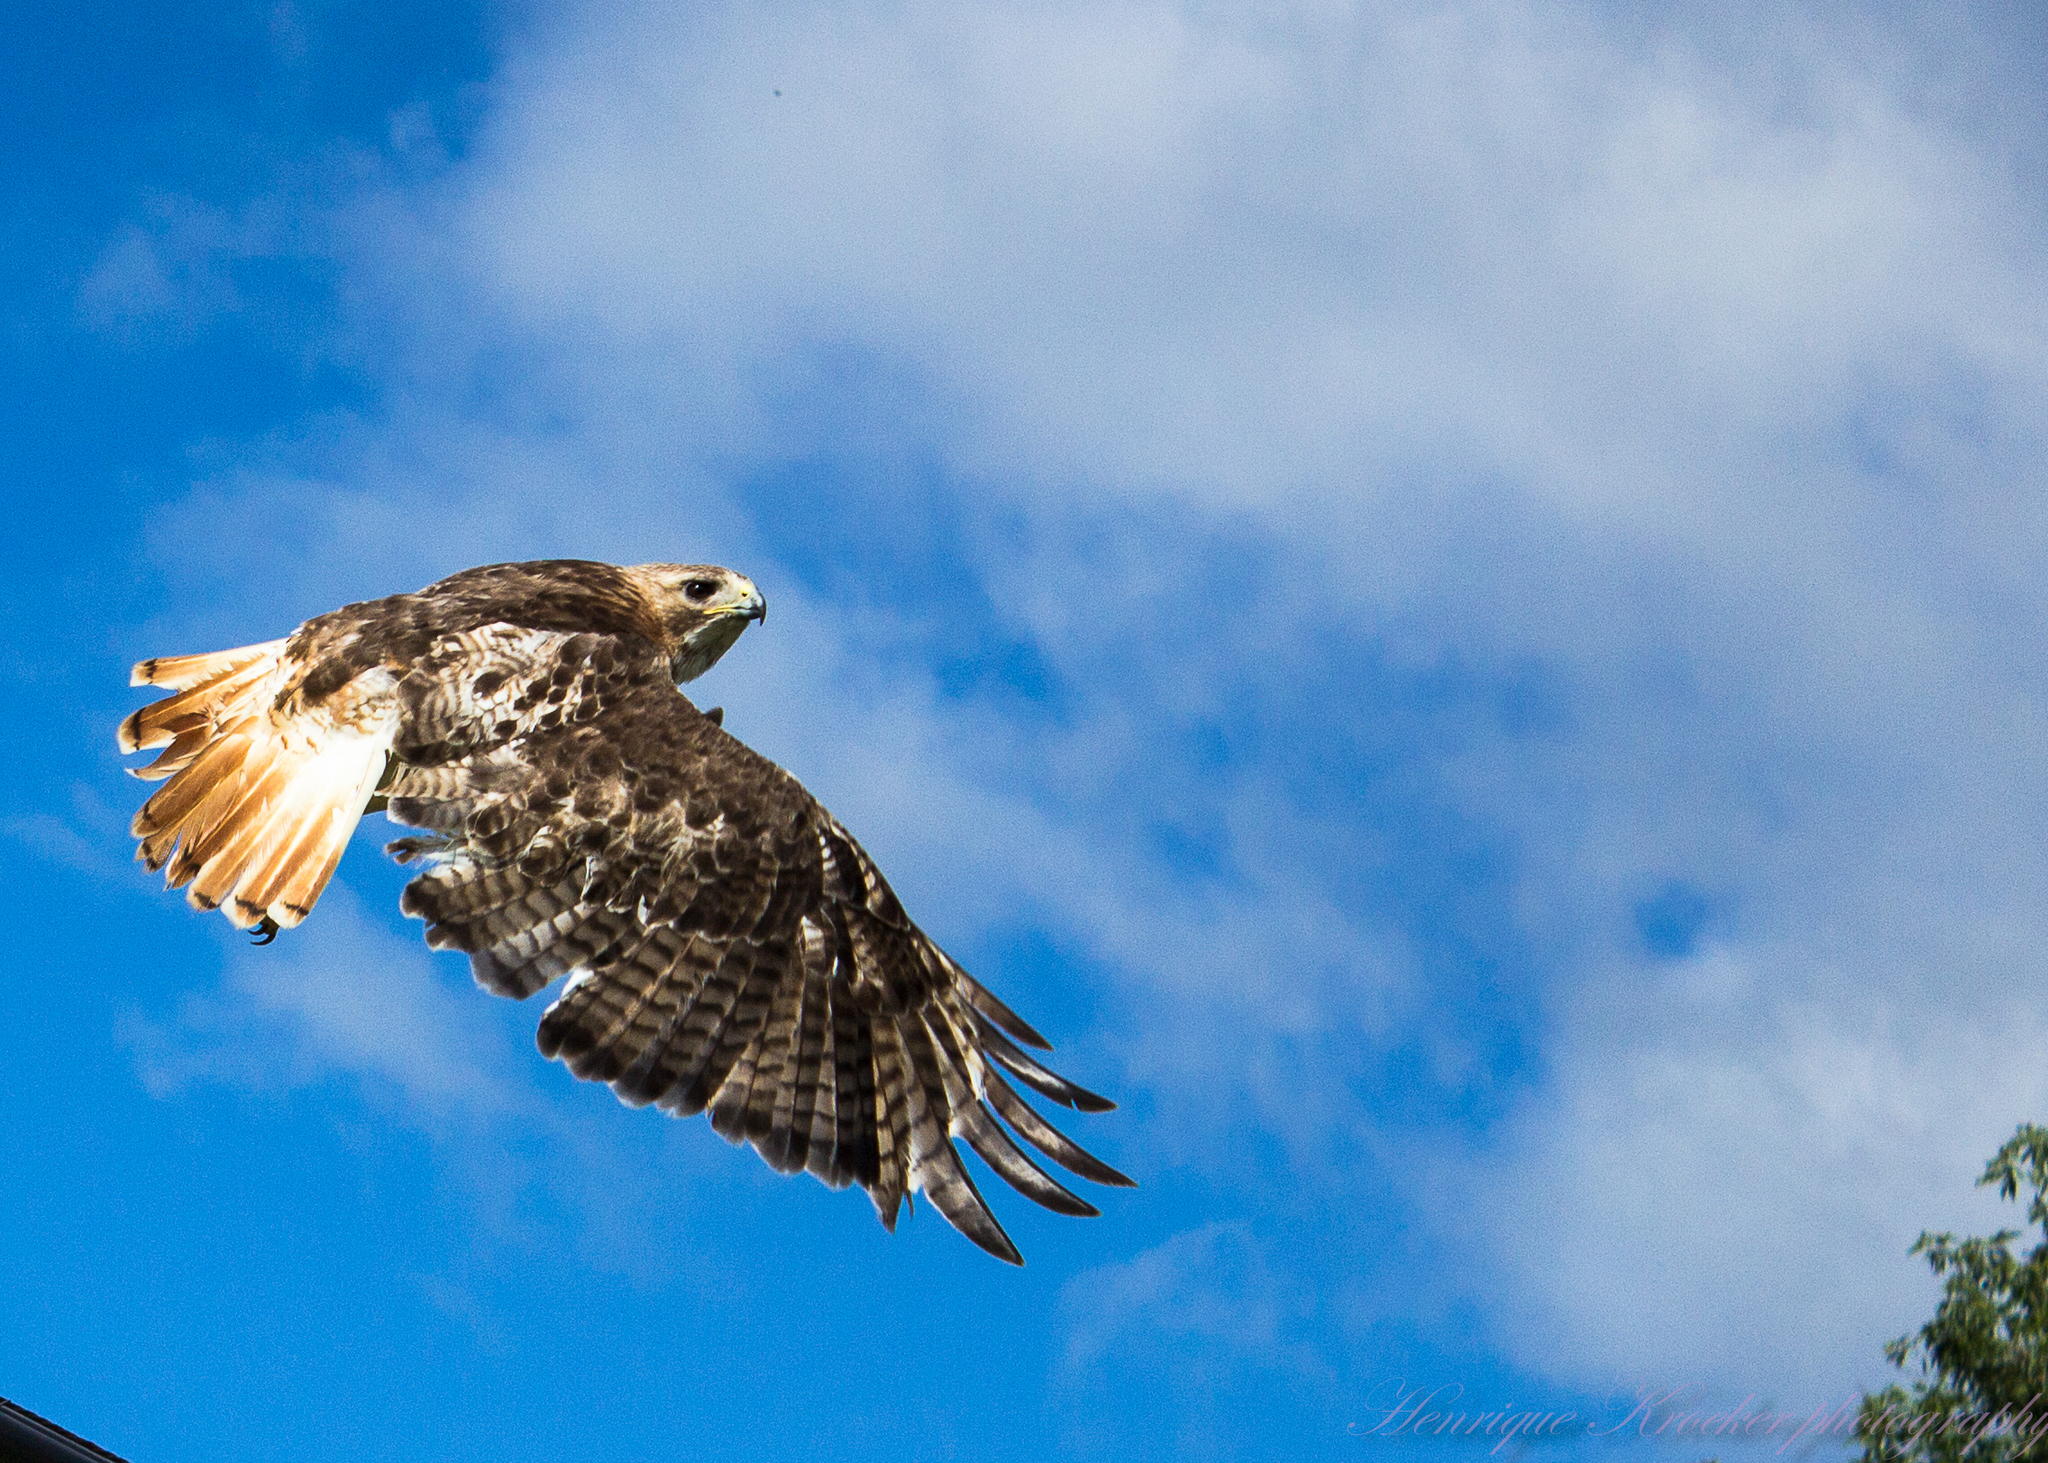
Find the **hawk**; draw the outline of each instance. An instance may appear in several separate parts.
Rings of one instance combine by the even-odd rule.
[[[1023,1195],[1062,1214],[1099,1212],[1028,1158],[1011,1133],[1074,1174],[1110,1186],[1132,1181],[1080,1148],[1019,1097],[1011,1077],[1056,1104],[1091,1113],[1114,1105],[1048,1070],[1023,1049],[1049,1044],[918,929],[862,846],[787,772],[742,744],[677,688],[710,668],[766,610],[752,581],[723,567],[557,560],[475,567],[414,592],[342,607],[262,645],[141,661],[132,682],[170,692],[121,724],[121,750],[163,749],[137,776],[166,780],[134,818],[139,860],[191,900],[268,939],[309,915],[361,816],[376,809],[421,833],[389,845],[396,859],[422,867],[402,893],[402,911],[425,921],[428,945],[467,952],[476,982],[493,993],[521,1000],[568,976],[537,1028],[540,1051],[628,1102],[708,1118],[727,1140],[750,1143],[774,1169],[863,1187],[891,1231],[905,1197],[921,1190],[952,1225],[1000,1260],[1022,1262],[961,1161],[958,1138]]]

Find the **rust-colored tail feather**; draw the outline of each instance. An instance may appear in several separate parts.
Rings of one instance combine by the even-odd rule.
[[[162,746],[186,732],[220,722],[219,710],[241,702],[257,683],[273,674],[286,641],[278,640],[209,654],[154,658],[135,665],[130,684],[157,686],[176,694],[137,710],[123,722],[118,735],[122,751],[129,752]],[[151,775],[162,776],[169,773],[146,769]]]
[[[152,869],[164,868],[171,888],[189,883],[188,900],[201,909],[218,908],[233,923],[246,929],[266,919],[281,927],[296,925],[308,914],[337,864],[386,764],[393,719],[388,673],[375,670],[311,707],[282,712],[277,705],[289,675],[281,640],[204,655],[160,657],[135,667],[134,683],[165,687],[175,694],[131,714],[119,730],[122,750],[167,749],[137,775],[167,781],[133,819],[139,859]]]
[[[137,663],[132,670],[131,686],[151,685],[175,692],[185,691],[216,681],[227,673],[261,661],[273,661],[286,642],[281,639],[227,650],[179,656],[156,657]]]

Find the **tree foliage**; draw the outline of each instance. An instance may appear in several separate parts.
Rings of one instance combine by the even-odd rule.
[[[1894,1385],[1864,1397],[1856,1431],[1864,1463],[2048,1463],[2048,1128],[2027,1124],[2002,1146],[1979,1181],[2012,1202],[2025,1195],[2028,1226],[2039,1238],[2023,1255],[2017,1250],[2022,1232],[2007,1229],[1979,1239],[1924,1232],[1912,1248],[1943,1281],[1943,1296],[1927,1325],[1885,1347],[1893,1365],[1916,1372],[1909,1386]]]

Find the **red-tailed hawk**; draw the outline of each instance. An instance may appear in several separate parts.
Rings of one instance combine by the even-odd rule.
[[[1022,1263],[951,1142],[960,1138],[1020,1193],[1062,1214],[1099,1212],[1037,1167],[1008,1131],[1074,1173],[1103,1184],[1131,1183],[1053,1128],[1017,1095],[1004,1073],[1061,1105],[1094,1113],[1113,1105],[1047,1070],[1021,1048],[1048,1043],[912,924],[868,854],[792,776],[734,739],[676,688],[709,668],[766,609],[752,581],[725,568],[563,560],[481,566],[412,593],[346,606],[263,645],[141,662],[132,680],[172,692],[122,723],[122,750],[165,749],[139,776],[168,779],[134,819],[141,861],[241,928],[289,929],[309,914],[362,814],[375,809],[426,833],[390,845],[396,858],[425,865],[401,898],[434,947],[467,951],[479,985],[518,999],[569,976],[538,1028],[539,1049],[628,1102],[686,1115],[708,1110],[716,1132],[752,1144],[775,1169],[864,1187],[890,1229],[906,1194],[921,1190],[956,1228],[1001,1260]]]

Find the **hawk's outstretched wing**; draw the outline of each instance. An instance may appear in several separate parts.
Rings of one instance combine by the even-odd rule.
[[[727,734],[650,665],[617,664],[517,739],[423,765],[402,761],[388,790],[390,816],[429,833],[392,846],[396,855],[429,863],[405,891],[402,908],[426,921],[429,944],[468,951],[479,984],[522,999],[565,973],[571,978],[539,1024],[540,1049],[636,1105],[654,1103],[678,1115],[705,1111],[723,1136],[750,1143],[780,1172],[807,1170],[835,1187],[860,1183],[891,1228],[904,1194],[922,1189],[948,1220],[990,1253],[1015,1264],[1021,1257],[978,1193],[951,1140],[962,1139],[1019,1192],[1060,1213],[1097,1213],[1028,1158],[1004,1126],[1070,1171],[1106,1185],[1131,1182],[1066,1139],[1021,1099],[1008,1077],[1067,1107],[1096,1112],[1114,1105],[1052,1073],[1021,1049],[1046,1042],[913,925],[865,851],[792,777]]]

